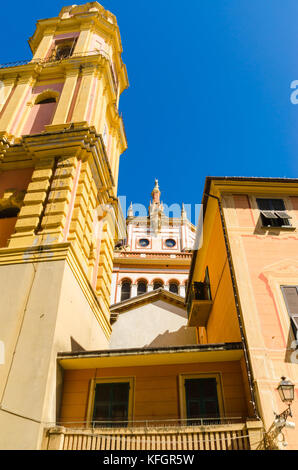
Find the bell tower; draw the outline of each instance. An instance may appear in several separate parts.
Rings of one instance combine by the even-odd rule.
[[[0,110],[0,284],[1,288],[0,337],[5,349],[5,361],[0,366],[0,433],[4,448],[31,449],[39,447],[44,422],[54,422],[59,411],[59,395],[60,371],[56,363],[57,351],[104,349],[107,345],[111,331],[109,309],[112,269],[113,249],[118,237],[123,238],[124,226],[117,198],[117,188],[119,160],[127,145],[123,122],[118,110],[120,94],[128,87],[127,72],[121,58],[122,47],[119,30],[115,16],[95,1],[83,5],[63,7],[58,17],[38,21],[33,36],[28,40],[33,54],[32,60],[0,67],[0,78],[2,82]]]

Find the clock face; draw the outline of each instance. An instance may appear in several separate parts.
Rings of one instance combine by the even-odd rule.
[[[173,239],[167,239],[165,242],[166,246],[170,248],[172,248],[176,245],[176,241]]]
[[[149,240],[144,238],[145,239],[140,239],[138,243],[139,245],[139,246],[143,247],[147,247],[149,244]]]

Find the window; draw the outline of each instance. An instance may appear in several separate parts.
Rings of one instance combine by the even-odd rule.
[[[72,49],[70,45],[66,45],[64,46],[62,45],[58,47],[56,53],[56,59],[58,60],[66,58],[70,56],[71,54],[71,49]]]
[[[51,57],[52,60],[61,60],[67,58],[71,56],[75,47],[77,40],[78,39],[72,39],[74,40],[69,40],[57,41],[54,46]]]
[[[131,295],[131,282],[132,281],[126,280],[122,282],[121,289],[121,301],[123,301],[129,299]]]
[[[116,381],[95,383],[95,387],[94,402],[92,420],[94,426],[99,426],[101,425],[106,427],[119,426],[123,427],[127,426],[127,422],[129,417],[129,401],[131,384],[131,380],[127,378],[127,381]],[[121,424],[116,424],[117,422],[121,422]]]
[[[194,419],[203,418],[209,418],[215,423],[212,419],[220,417],[219,405],[217,389],[217,379],[214,377],[210,377],[206,378],[185,378],[184,382],[185,394],[185,400],[187,424],[195,425],[198,422]]]
[[[284,298],[289,316],[290,318],[292,330],[295,337],[296,338],[298,330],[298,286],[283,286],[281,287]]]
[[[169,284],[169,291],[175,294],[178,294],[178,286],[177,282],[171,281]]]
[[[171,248],[175,247],[176,243],[177,242],[173,239],[168,239],[165,241],[165,245],[170,248]]]
[[[142,280],[143,281],[139,281],[137,285],[137,295],[139,295],[143,294],[147,292],[147,282]]]
[[[142,239],[140,239],[138,243],[139,245],[139,246],[143,247],[147,247],[149,244],[149,240],[144,238]]]
[[[209,272],[208,267],[206,267],[205,272],[204,282],[196,282],[196,280],[193,284],[193,289],[194,299],[197,300],[212,300],[211,293],[210,283]]]
[[[53,97],[48,97],[50,98],[46,98],[40,101],[38,101],[34,104],[40,104],[38,105],[43,104],[52,103],[56,103],[56,99]]]
[[[157,280],[153,282],[153,290],[156,290],[160,288],[163,288],[164,285],[162,281],[158,280]]]
[[[290,226],[289,218],[290,220],[291,216],[286,212],[284,202],[282,199],[269,199],[257,198],[256,200],[261,213],[262,225],[269,227],[275,227]]]
[[[59,93],[54,90],[46,90],[38,95],[36,98],[25,123],[22,132],[23,135],[34,134],[39,133],[45,130],[45,126],[51,124],[56,109]]]

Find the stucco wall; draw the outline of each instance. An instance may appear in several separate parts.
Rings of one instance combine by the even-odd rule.
[[[187,327],[187,314],[185,310],[160,300],[144,305],[120,314],[116,322],[113,326],[113,329],[110,341],[110,349],[124,348],[147,347],[196,344],[196,329]]]
[[[107,339],[101,330],[86,298],[66,261],[65,260],[32,264],[9,265],[0,267],[1,304],[0,316],[1,332],[0,340],[5,342],[5,365],[0,365],[1,405],[3,409],[0,413],[0,436],[1,448],[20,449],[30,449],[38,447],[41,436],[42,426],[38,426],[38,421],[55,423],[56,417],[56,360],[58,351],[71,351],[71,336],[84,348],[93,349],[102,349],[107,347]],[[17,419],[12,413],[22,416]]]
[[[77,422],[70,427],[80,426],[86,418],[91,379],[98,378],[134,377],[134,397],[133,416],[135,420],[155,420],[169,418],[173,419],[181,417],[180,408],[182,397],[182,391],[179,385],[179,374],[219,374],[221,378],[221,392],[223,400],[223,412],[225,416],[246,418],[248,414],[240,365],[239,361],[229,362],[164,365],[140,367],[108,368],[77,370],[66,370],[64,383],[63,402],[61,413],[61,422],[65,425],[70,422]]]

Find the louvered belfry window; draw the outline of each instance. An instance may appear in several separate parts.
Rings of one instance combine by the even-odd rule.
[[[256,198],[256,199],[260,212],[263,226],[279,227],[286,226],[291,226],[289,219],[292,217],[286,212],[284,201],[281,199]]]
[[[298,330],[298,286],[293,285],[295,286],[281,286],[285,302],[287,307],[288,313],[290,317],[292,329],[295,336],[296,337]]]

